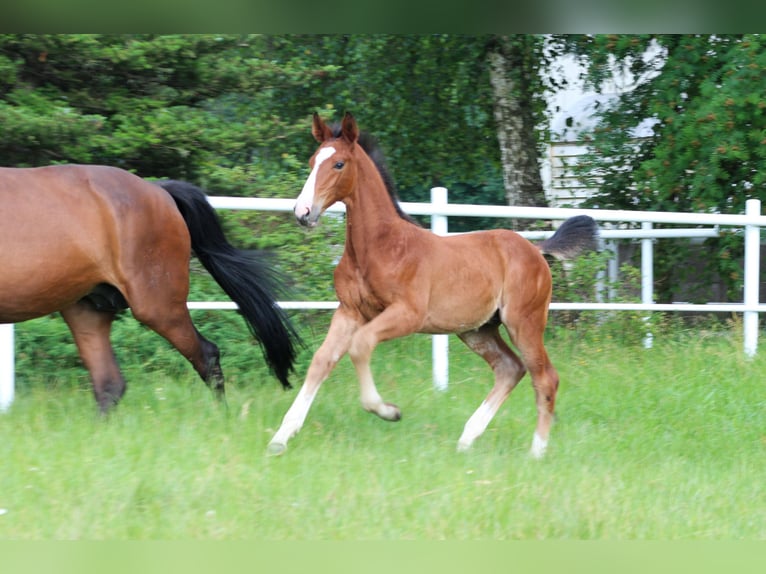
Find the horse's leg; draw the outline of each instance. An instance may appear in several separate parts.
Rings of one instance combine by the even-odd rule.
[[[278,455],[285,452],[288,440],[302,428],[310,407],[321,385],[325,381],[336,364],[347,352],[354,332],[358,329],[361,323],[358,318],[341,307],[334,314],[327,334],[322,344],[314,354],[303,385],[283,418],[281,425],[272,438],[268,445],[267,450],[270,455]]]
[[[204,382],[212,389],[219,400],[223,400],[225,392],[224,378],[220,362],[220,355],[219,348],[213,343],[202,336],[193,324],[185,304],[173,310],[165,308],[151,315],[137,314],[134,308],[134,316],[140,321],[170,342],[192,365]]]
[[[126,384],[116,361],[110,339],[110,330],[115,314],[108,311],[96,311],[89,302],[81,301],[62,310],[61,313],[72,333],[81,358],[90,374],[95,398],[101,412],[105,413],[120,400],[124,393]]]
[[[538,416],[538,420],[530,452],[533,457],[538,458],[543,456],[548,445],[550,430],[553,420],[555,401],[559,383],[558,373],[550,361],[544,345],[544,331],[546,319],[546,312],[544,308],[538,313],[526,313],[523,317],[511,322],[504,322],[508,328],[511,339],[520,352],[522,361],[530,374],[535,393]]]
[[[395,405],[383,401],[375,385],[370,366],[371,355],[374,349],[380,342],[408,335],[416,331],[421,320],[420,316],[409,308],[402,305],[392,305],[386,309],[374,319],[362,327],[354,334],[349,351],[349,356],[356,369],[360,387],[360,399],[364,409],[377,415],[385,420],[396,421],[401,419],[400,409]]]
[[[494,386],[479,407],[465,424],[463,432],[458,441],[457,448],[460,451],[468,450],[476,439],[483,433],[500,407],[524,375],[526,371],[521,361],[500,336],[498,325],[485,325],[479,329],[459,334],[459,338],[472,350],[484,359],[492,368],[495,378]]]
[[[170,342],[192,365],[202,379],[214,392],[217,398],[224,399],[224,379],[219,359],[220,353],[217,346],[203,337],[194,326],[186,304],[186,297],[188,289],[188,270],[184,259],[184,267],[176,271],[176,276],[168,270],[168,275],[177,277],[175,283],[149,287],[150,283],[136,280],[126,287],[126,297],[135,318]]]

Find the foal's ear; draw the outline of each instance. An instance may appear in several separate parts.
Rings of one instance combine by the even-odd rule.
[[[355,119],[351,113],[346,112],[342,121],[341,132],[342,138],[352,145],[357,141],[359,133]]]
[[[312,133],[313,137],[320,143],[326,141],[332,137],[332,130],[326,125],[317,112],[313,113]]]

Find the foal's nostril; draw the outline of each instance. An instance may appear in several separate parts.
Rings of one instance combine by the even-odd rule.
[[[298,208],[295,212],[296,218],[301,225],[307,225],[308,221],[311,211],[310,207],[306,207],[302,214]]]
[[[310,207],[307,206],[302,209],[302,213],[300,207],[296,206],[294,210],[294,213],[297,220],[302,223],[305,223],[307,219],[310,214]]]

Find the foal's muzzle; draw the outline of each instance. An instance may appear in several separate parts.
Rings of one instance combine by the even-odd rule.
[[[297,221],[301,226],[308,227],[312,227],[316,226],[318,220],[318,216],[312,216],[312,212],[311,208],[307,206],[303,207],[295,206],[294,213]]]

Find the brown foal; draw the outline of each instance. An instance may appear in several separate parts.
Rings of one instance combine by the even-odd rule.
[[[544,348],[543,337],[551,294],[551,273],[543,252],[567,259],[595,245],[597,228],[592,218],[580,216],[567,220],[551,238],[536,246],[510,230],[491,230],[444,237],[436,235],[409,220],[399,208],[381,171],[360,142],[360,135],[354,117],[346,113],[339,128],[331,129],[314,113],[312,133],[320,145],[310,160],[311,172],[295,204],[295,215],[301,225],[314,226],[325,209],[339,200],[346,205],[346,248],[333,276],[339,303],[327,335],[311,361],[304,383],[267,448],[270,455],[285,452],[288,440],[300,430],[319,388],[341,357],[348,353],[358,375],[363,408],[393,422],[402,416],[398,407],[381,399],[370,369],[370,356],[378,343],[413,333],[454,333],[489,364],[496,378],[492,390],[467,422],[457,444],[460,451],[470,447],[526,372],[530,373],[536,396],[538,418],[531,449],[532,456],[542,457],[548,442],[559,378]],[[507,346],[498,329],[503,324],[519,354]]]

